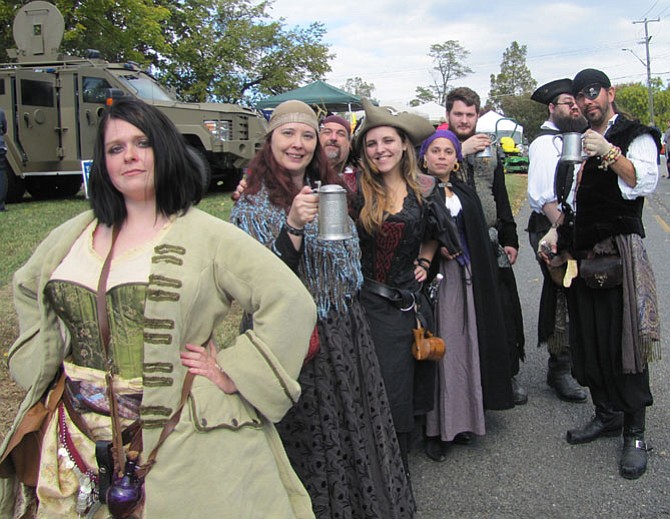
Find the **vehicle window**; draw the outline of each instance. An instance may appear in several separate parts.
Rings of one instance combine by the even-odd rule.
[[[105,104],[107,92],[111,87],[111,86],[106,79],[95,77],[83,77],[82,81],[83,93],[83,102],[90,103],[96,103]]]
[[[5,95],[5,78],[0,78],[0,95]]]
[[[150,78],[150,77],[138,74],[127,74],[118,76],[120,80],[124,82],[127,86],[136,92],[139,97],[147,101],[157,100],[162,101],[172,101],[174,100],[171,95],[167,92],[155,81]]]
[[[21,97],[23,104],[33,106],[54,107],[54,93],[53,84],[49,82],[25,79],[22,79],[20,84],[21,92]]]

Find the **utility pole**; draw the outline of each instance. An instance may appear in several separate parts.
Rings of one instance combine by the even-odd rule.
[[[651,67],[649,49],[650,38],[648,34],[648,23],[653,22],[660,22],[660,17],[649,21],[646,17],[644,20],[636,21],[631,22],[634,24],[644,23],[645,31],[645,37],[644,41],[646,50],[646,62],[647,80],[647,84],[649,100],[650,122],[651,126],[655,126],[655,119],[652,87],[651,78]]]

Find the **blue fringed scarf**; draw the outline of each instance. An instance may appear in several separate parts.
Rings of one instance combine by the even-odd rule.
[[[349,220],[353,233],[353,237],[345,240],[328,241],[318,240],[318,218],[305,226],[304,251],[298,269],[300,278],[309,290],[317,305],[319,318],[324,319],[332,307],[340,314],[346,311],[349,303],[361,288],[363,280],[360,263],[361,254],[355,225]],[[267,192],[264,187],[255,195],[242,196],[232,209],[230,218],[233,223],[276,253],[274,243],[286,219],[286,212],[270,203]]]

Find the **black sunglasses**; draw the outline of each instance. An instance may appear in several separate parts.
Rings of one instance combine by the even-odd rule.
[[[578,93],[576,97],[582,96],[590,100],[595,100],[600,93],[600,91],[603,87],[599,84],[595,83],[585,87]]]

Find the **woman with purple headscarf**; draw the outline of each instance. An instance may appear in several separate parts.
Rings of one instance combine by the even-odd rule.
[[[451,178],[451,173],[457,171],[463,158],[460,143],[455,134],[448,130],[438,130],[423,142],[420,152],[421,166],[431,175],[438,179],[439,192],[458,229],[463,253],[454,257],[442,251],[440,262],[433,261],[433,275],[440,273],[445,277],[439,286],[435,313],[438,335],[445,340],[447,347],[445,356],[439,361],[438,374],[439,381],[434,409],[426,416],[426,453],[434,461],[444,461],[449,443],[470,443],[476,435],[485,435],[484,411],[488,402],[498,409],[499,388],[509,386],[509,361],[504,338],[504,324],[496,277],[497,270],[481,203],[475,191],[464,183]]]

